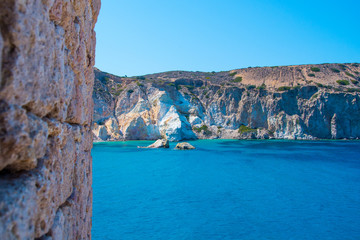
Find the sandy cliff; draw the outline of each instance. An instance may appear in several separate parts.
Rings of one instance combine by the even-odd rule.
[[[172,141],[178,141],[186,139],[205,139],[212,138],[237,139],[246,138],[261,139],[265,138],[288,139],[340,139],[347,138],[354,139],[360,137],[360,68],[359,64],[331,64],[252,68],[241,69],[221,72],[195,72],[175,71],[136,77],[118,77],[95,69],[96,78],[93,98],[95,103],[93,132],[96,140],[149,139],[155,139],[165,137]]]
[[[92,176],[90,151],[92,146],[91,124],[93,103],[91,97],[94,76],[93,71],[95,52],[95,34],[93,30],[100,9],[100,0],[35,0],[31,1],[9,0],[0,0],[0,59],[1,63],[0,90],[0,239],[90,239],[92,204]]]

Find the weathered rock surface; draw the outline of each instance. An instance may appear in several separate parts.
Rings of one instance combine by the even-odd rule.
[[[190,144],[186,142],[181,142],[183,143],[178,143],[175,147],[175,149],[182,150],[192,150],[196,148]]]
[[[48,0],[23,1],[17,0],[1,0],[0,5],[0,123],[0,239],[90,239],[92,206],[92,175],[91,162],[92,134],[91,129],[93,101],[91,97],[94,76],[93,69],[95,54],[95,37],[94,28],[100,8],[100,0],[80,0],[76,1]]]
[[[272,138],[281,139],[355,139],[360,137],[360,64],[353,64],[332,64],[253,68],[242,69],[225,72],[193,72],[175,71],[136,77],[118,77],[95,69],[96,76],[93,97],[95,102],[94,111],[95,120],[94,133],[98,138],[105,140],[116,131],[118,139],[156,139],[163,137],[173,141],[179,141],[187,139],[211,139],[215,138],[230,139],[268,139]],[[119,130],[111,131],[104,123],[110,119],[116,119]],[[98,126],[105,126],[108,134],[100,134]]]
[[[169,148],[169,140],[165,139],[158,139],[157,141],[150,145],[146,147],[138,147],[141,148]]]

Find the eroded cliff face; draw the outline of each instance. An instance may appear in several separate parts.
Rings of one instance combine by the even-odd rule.
[[[215,72],[209,73],[176,71],[129,78],[114,76],[95,69],[96,80],[93,97],[95,102],[93,131],[95,139],[100,141],[113,140],[154,139],[165,137],[172,141],[178,141],[186,139],[204,139],[213,138],[236,139],[248,138],[257,139],[271,138],[280,139],[341,139],[346,138],[355,139],[360,137],[360,111],[359,64],[323,64],[321,65],[311,65],[241,69],[225,72]]]
[[[0,239],[90,239],[92,204],[92,180],[91,157],[92,139],[91,128],[93,103],[91,97],[93,86],[93,68],[95,56],[95,37],[94,28],[100,8],[100,0],[33,0],[29,1],[11,0],[1,0],[0,5],[0,60],[1,64],[0,85]]]

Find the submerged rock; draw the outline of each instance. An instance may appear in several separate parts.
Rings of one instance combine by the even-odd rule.
[[[191,150],[196,148],[190,144],[186,142],[181,142],[183,143],[178,143],[175,148],[175,149],[182,150]]]
[[[140,148],[169,148],[169,141],[166,139],[158,139],[157,141],[150,145],[146,147],[137,147]]]

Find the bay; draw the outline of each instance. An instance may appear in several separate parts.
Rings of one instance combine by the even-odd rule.
[[[92,151],[93,161],[93,219],[92,238],[96,240],[111,239],[360,239],[360,141],[292,141],[270,140],[199,140],[189,142],[198,149],[188,151],[174,150],[175,143],[170,143],[170,149],[140,149],[136,147],[149,145],[153,141],[138,141],[95,143]]]

